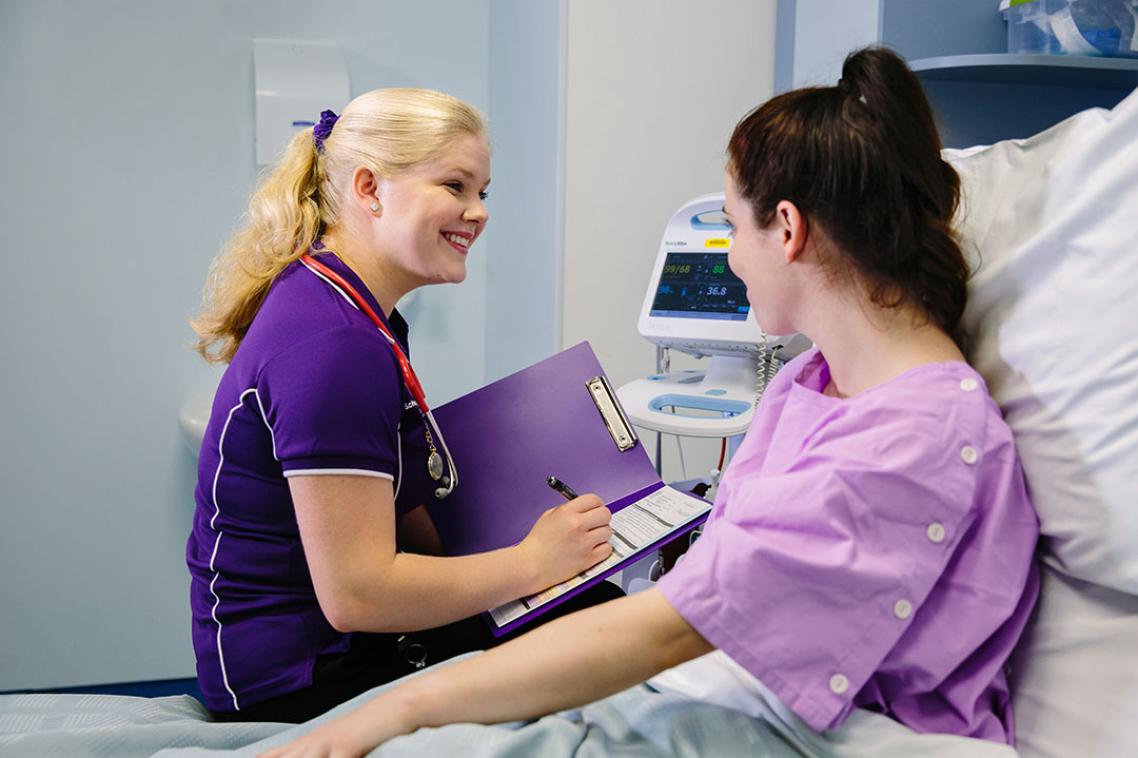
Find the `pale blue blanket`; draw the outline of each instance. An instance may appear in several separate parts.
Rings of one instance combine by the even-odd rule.
[[[613,756],[768,756],[772,758],[886,758],[918,755],[945,758],[1015,758],[1015,751],[1006,746],[942,735],[919,735],[880,715],[856,712],[842,729],[822,734],[812,732],[783,707],[752,698],[731,703],[730,685],[712,682],[718,704],[641,685],[595,703],[533,721],[486,726],[463,724],[424,730],[386,743],[371,754],[384,758],[454,755],[506,758],[527,756],[593,758]],[[251,756],[293,738],[374,696],[376,690],[362,695],[315,720],[300,725],[231,723],[211,723],[204,707],[188,696],[149,699],[117,696],[71,695],[0,695],[0,756],[81,756],[127,758],[160,754],[161,758],[185,758],[216,755]],[[695,669],[703,682],[717,673]]]

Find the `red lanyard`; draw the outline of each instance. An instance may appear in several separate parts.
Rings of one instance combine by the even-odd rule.
[[[396,356],[405,383],[411,395],[418,405],[421,413],[426,415],[429,411],[424,391],[406,355],[386,325],[353,286],[347,282],[344,278],[309,254],[303,254],[299,260],[312,271],[325,277],[345,292],[355,304],[375,325],[388,340]]]

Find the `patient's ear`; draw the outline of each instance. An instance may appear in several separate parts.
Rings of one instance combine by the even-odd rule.
[[[790,263],[796,261],[804,251],[808,230],[808,225],[805,217],[793,202],[787,200],[783,200],[778,203],[775,212],[775,223],[780,234],[786,262]]]

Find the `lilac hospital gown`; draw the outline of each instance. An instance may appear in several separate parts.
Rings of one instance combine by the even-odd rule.
[[[885,713],[918,732],[950,733],[1013,743],[1014,729],[1005,671],[1007,660],[1028,619],[1039,590],[1034,555],[1039,523],[1027,494],[1012,435],[979,375],[964,362],[922,365],[854,397],[842,400],[821,394],[830,376],[824,357],[815,348],[788,364],[767,389],[752,425],[724,477],[703,535],[658,586],[667,599],[706,639],[752,673],[814,730],[838,728],[855,707]]]

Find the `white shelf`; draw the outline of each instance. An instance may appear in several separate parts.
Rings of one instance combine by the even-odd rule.
[[[1085,88],[1131,90],[1138,87],[1138,59],[1047,55],[997,54],[972,54],[924,58],[910,61],[910,65],[924,81],[949,81],[953,82],[1056,86]]]

